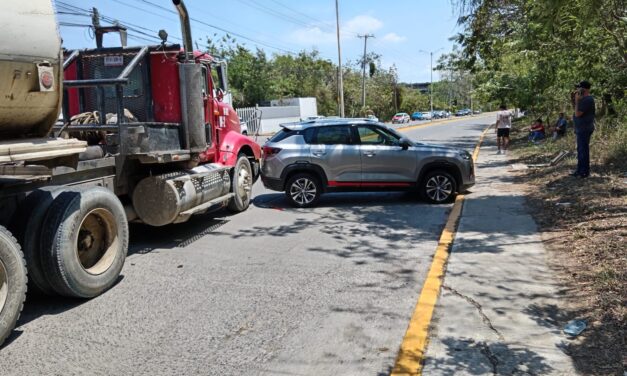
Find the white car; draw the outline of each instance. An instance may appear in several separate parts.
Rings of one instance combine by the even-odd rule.
[[[372,121],[377,122],[379,121],[378,117],[377,117],[373,115],[369,115],[368,114],[367,119]]]
[[[432,120],[433,118],[433,116],[431,112],[423,112],[422,115],[422,119],[427,120]]]
[[[248,135],[248,133],[247,122],[243,121],[241,117],[239,118],[240,122],[240,133],[243,135]]]

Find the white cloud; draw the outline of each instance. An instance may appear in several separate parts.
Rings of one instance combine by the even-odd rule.
[[[367,15],[359,15],[346,22],[342,29],[342,33],[352,33],[361,34],[372,33],[382,28],[383,26],[383,22],[371,16]]]
[[[382,37],[382,40],[386,42],[396,43],[400,43],[405,41],[407,38],[403,36],[399,36],[399,35],[393,32],[387,34]]]
[[[322,45],[327,44],[334,43],[335,39],[335,34],[331,32],[324,31],[316,26],[296,30],[289,35],[289,39],[297,44],[309,46],[314,45]]]
[[[326,26],[324,29],[318,26],[313,26],[299,29],[292,32],[287,38],[290,41],[300,45],[311,46],[313,45],[318,46],[336,43],[336,30]],[[373,33],[383,27],[383,22],[378,19],[368,15],[359,15],[350,19],[343,24],[341,28],[341,36],[343,40],[348,39],[355,39],[355,34],[362,34]],[[325,24],[326,25],[335,24],[334,22]],[[398,38],[402,38],[393,33]]]

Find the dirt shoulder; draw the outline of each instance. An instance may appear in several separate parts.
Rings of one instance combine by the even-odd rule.
[[[606,162],[597,148],[603,148],[602,142],[593,142],[591,146],[592,174],[586,179],[572,177],[568,174],[576,168],[575,138],[571,131],[565,138],[556,141],[548,140],[539,146],[527,142],[527,123],[523,120],[515,124],[512,133],[512,163],[524,165],[547,163],[561,150],[570,151],[571,155],[555,166],[525,169],[511,172],[528,188],[528,200],[548,251],[549,263],[555,271],[562,285],[562,304],[553,312],[547,312],[547,319],[555,320],[562,326],[571,319],[587,319],[588,327],[580,336],[565,343],[563,350],[573,357],[577,370],[586,375],[624,375],[627,363],[627,165],[619,166]]]

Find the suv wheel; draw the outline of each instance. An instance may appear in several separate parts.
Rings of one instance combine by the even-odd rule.
[[[291,205],[301,208],[314,206],[318,202],[321,192],[321,186],[318,179],[311,174],[305,173],[300,173],[293,176],[287,181],[285,193]]]
[[[421,186],[421,194],[424,199],[431,203],[439,204],[442,203],[446,203],[452,201],[455,196],[457,188],[457,184],[454,178],[448,173],[442,170],[437,170],[428,173],[423,180]]]

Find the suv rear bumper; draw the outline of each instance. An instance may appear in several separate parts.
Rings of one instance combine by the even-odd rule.
[[[261,179],[263,184],[266,188],[274,191],[278,191],[282,192],[284,189],[284,183],[283,179],[278,178],[270,178],[262,174]]]

